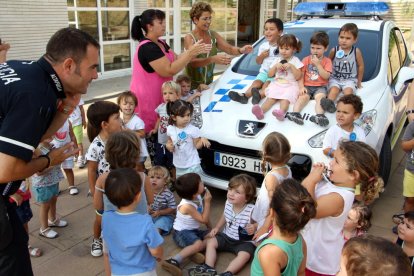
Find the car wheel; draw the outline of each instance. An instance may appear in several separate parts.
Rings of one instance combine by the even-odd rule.
[[[383,142],[379,158],[380,163],[379,166],[379,175],[383,178],[384,184],[385,187],[387,184],[391,169],[392,157],[391,143],[390,139],[388,135],[386,135],[383,141]]]

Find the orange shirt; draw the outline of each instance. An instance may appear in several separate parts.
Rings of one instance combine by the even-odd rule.
[[[304,85],[307,86],[324,86],[328,84],[328,80],[326,80],[320,77],[317,67],[314,66],[311,62],[311,57],[310,55],[304,58],[303,57],[302,63],[305,65],[302,67],[302,71],[304,75]],[[321,64],[324,69],[331,74],[332,70],[332,60],[324,56],[322,59]]]

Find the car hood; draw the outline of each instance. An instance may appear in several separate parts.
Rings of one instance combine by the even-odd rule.
[[[330,122],[328,127],[321,127],[309,121],[309,117],[315,113],[315,101],[310,101],[301,112],[304,116],[305,122],[302,127],[286,119],[282,123],[273,116],[271,111],[279,106],[278,103],[267,112],[264,119],[259,121],[251,112],[252,105],[251,100],[246,104],[242,104],[230,100],[228,96],[228,91],[245,92],[255,78],[255,76],[248,76],[235,73],[229,67],[219,79],[210,85],[210,89],[203,92],[201,98],[201,106],[203,122],[201,130],[204,137],[218,142],[225,145],[229,145],[247,149],[260,150],[262,142],[268,133],[275,131],[279,132],[285,135],[290,142],[292,148],[292,152],[298,152],[305,153],[309,149],[308,140],[315,135],[325,130],[336,123],[335,114],[325,113]],[[386,81],[377,79],[362,83],[364,87],[356,92],[363,100],[364,106],[363,110],[364,112],[375,108],[386,87]],[[243,132],[247,130],[250,135],[252,123],[254,128],[258,127],[258,122],[265,123],[264,127],[254,136],[246,136]],[[292,111],[293,105],[291,105],[288,111]],[[244,120],[243,121],[240,127],[240,120]]]

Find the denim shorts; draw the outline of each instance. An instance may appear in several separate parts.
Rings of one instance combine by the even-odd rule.
[[[165,216],[161,216],[154,218],[152,218],[154,224],[156,228],[161,230],[161,235],[164,236],[168,235],[171,231],[173,225],[174,219],[174,217],[170,215],[163,215]]]
[[[57,183],[52,185],[44,187],[32,187],[32,190],[35,198],[38,203],[45,203],[50,201],[54,196],[58,196],[59,192],[59,183]]]
[[[30,205],[29,200],[24,200],[21,205],[16,208],[16,211],[19,218],[22,223],[23,224],[28,223],[33,216],[33,214]]]
[[[154,164],[159,166],[163,166],[167,168],[167,169],[171,169],[174,167],[173,164],[173,154],[169,151],[166,149],[165,145],[158,143],[156,143],[155,146],[155,151]]]
[[[196,229],[192,230],[189,230],[173,231],[173,239],[177,245],[178,246],[182,248],[189,246],[195,243],[196,241],[204,239],[205,235],[207,235],[209,231],[210,230],[203,230]]]
[[[187,168],[176,168],[176,178],[178,178],[178,177],[188,173],[194,173],[201,174],[202,170],[200,164],[197,164],[197,165]]]
[[[322,93],[326,95],[327,94],[327,90],[326,86],[305,86],[306,90],[307,88],[307,94],[311,97],[309,98],[314,99],[314,96],[317,94]]]

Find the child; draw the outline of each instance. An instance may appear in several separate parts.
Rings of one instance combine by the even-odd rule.
[[[354,193],[356,185],[360,182],[360,188],[364,202],[371,202],[379,193],[383,185],[383,181],[378,175],[379,160],[376,151],[368,145],[362,142],[346,141],[341,141],[335,154],[334,158],[330,163],[330,182],[327,177],[323,180],[324,173],[326,169],[324,164],[320,163],[314,164],[313,169],[307,177],[303,180],[302,184],[309,192],[315,200],[317,204],[317,208],[316,217],[308,223],[303,232],[303,236],[307,245],[307,266],[306,264],[307,275],[318,275],[322,274],[333,275],[337,273],[339,269],[341,249],[342,249],[344,242],[342,231],[344,224],[355,197]]]
[[[138,162],[139,164],[139,171],[145,171],[145,166],[144,164],[148,156],[148,151],[145,139],[145,124],[142,119],[138,117],[138,115],[134,113],[135,108],[138,104],[138,100],[132,92],[128,91],[124,91],[117,97],[117,102],[120,107],[123,116],[122,117],[123,124],[126,128],[131,130],[135,132],[140,139],[141,147],[140,146],[141,154]]]
[[[59,148],[64,146],[72,141],[75,145],[77,142],[75,136],[73,132],[71,124],[69,120],[66,120],[62,127],[56,132],[51,143],[55,148]],[[70,195],[75,195],[79,193],[78,189],[75,185],[75,179],[73,170],[74,166],[74,162],[73,157],[70,157],[61,163],[61,168],[63,169],[66,176],[67,180],[69,186],[68,187]]]
[[[302,68],[303,75],[299,83],[300,88],[299,91],[299,96],[293,108],[293,112],[288,112],[287,117],[288,119],[300,125],[304,123],[303,118],[300,112],[309,101],[311,99],[315,99],[315,108],[316,116],[314,115],[310,117],[311,121],[319,125],[324,127],[329,124],[328,118],[324,115],[324,111],[321,107],[320,102],[322,98],[326,97],[328,80],[332,71],[332,61],[328,58],[324,56],[324,54],[328,48],[329,42],[329,37],[325,31],[318,31],[313,34],[310,40],[310,55],[302,59],[302,63],[305,65]]]
[[[230,276],[240,271],[253,255],[255,250],[254,244],[250,242],[254,232],[253,228],[250,224],[251,213],[254,207],[251,203],[254,199],[256,192],[256,182],[254,178],[246,174],[241,174],[231,178],[229,182],[227,197],[223,213],[215,226],[208,235],[206,247],[206,259],[205,264],[197,266],[189,270],[189,275],[216,275],[218,274],[208,274],[208,271],[212,272],[217,256],[217,251],[231,252],[237,255],[228,265],[224,273],[218,275],[222,275]],[[218,231],[224,226],[222,233]]]
[[[193,261],[200,264],[204,262],[204,257],[197,253],[205,249],[206,241],[202,240],[208,232],[200,229],[200,223],[207,225],[209,221],[210,205],[212,197],[209,191],[204,186],[199,175],[195,173],[189,173],[177,178],[175,187],[177,193],[182,199],[177,208],[177,214],[173,226],[174,230],[173,234],[173,238],[176,244],[183,249],[176,255],[162,262],[162,267],[173,275],[177,276],[181,276],[182,272],[180,266],[184,258],[191,256]],[[203,193],[205,193],[204,198],[200,198]]]
[[[203,147],[209,147],[210,143],[206,138],[200,137],[200,130],[196,127],[190,124],[191,116],[193,109],[192,104],[181,100],[167,103],[167,108],[170,124],[167,128],[168,141],[166,146],[169,151],[173,153],[173,163],[176,169],[176,176],[178,177],[190,172],[199,173],[201,172],[200,159],[197,150]]]
[[[273,79],[268,76],[268,72],[273,61],[279,53],[278,44],[278,40],[283,32],[283,22],[278,18],[270,18],[266,20],[264,27],[264,34],[266,41],[260,45],[256,59],[256,63],[261,65],[259,72],[255,79],[251,85],[246,91],[244,95],[240,95],[240,94],[234,91],[230,91],[228,94],[231,99],[240,103],[245,104],[247,103],[249,98],[253,96],[252,100],[252,104],[258,104],[263,96],[258,90],[264,91],[272,80]]]
[[[414,211],[414,122],[410,122],[406,128],[402,140],[401,145],[403,150],[407,152],[407,156],[406,167],[404,172],[403,189],[403,194],[405,198],[404,207],[404,211],[406,212],[410,211]],[[410,86],[414,86],[413,82]]]
[[[177,77],[176,82],[180,87],[181,88],[181,92],[180,99],[191,103],[197,98],[201,96],[201,91],[205,90],[209,88],[208,86],[204,84],[200,84],[197,89],[193,90],[191,90],[191,80],[187,75],[183,74]]]
[[[119,111],[119,106],[114,103],[107,101],[97,101],[88,108],[87,115],[88,121],[87,132],[90,143],[91,142],[86,155],[88,170],[88,177],[89,189],[93,197],[95,190],[95,186],[97,177],[104,173],[109,171],[109,165],[104,156],[105,150],[105,144],[110,135],[116,132],[121,131],[122,127]],[[93,242],[91,246],[91,256],[98,257],[102,255],[101,224],[101,214],[97,212],[95,218],[93,230]]]
[[[83,108],[84,102],[82,98],[81,98],[79,103],[74,110],[69,116],[69,121],[70,121],[72,125],[72,129],[75,136],[79,151],[78,155],[74,157],[76,162],[77,161],[78,168],[84,168],[86,164],[86,161],[84,156],[83,141],[83,131],[86,127],[86,121],[84,107]]]
[[[331,49],[329,56],[333,63],[333,71],[330,77],[328,88],[329,90],[328,97],[321,99],[321,107],[326,111],[332,113],[336,110],[334,102],[341,91],[346,95],[353,94],[357,88],[362,88],[361,84],[364,72],[364,63],[361,50],[353,45],[357,42],[358,34],[358,28],[356,24],[352,23],[345,23],[339,31],[338,43],[339,45]]]
[[[59,165],[44,169],[44,170],[35,174],[31,178],[32,190],[34,193],[36,201],[40,204],[40,212],[39,216],[40,224],[40,228],[39,235],[50,239],[55,239],[59,234],[50,227],[65,227],[69,224],[64,220],[57,218],[56,213],[56,205],[59,192],[59,182],[64,179],[60,166]],[[36,150],[35,154],[40,155],[39,152],[42,154],[47,154],[47,151],[44,151],[45,146],[42,146]]]
[[[412,275],[409,260],[404,252],[397,246],[388,240],[380,237],[376,237],[369,235],[365,235],[358,237],[354,237],[347,242],[342,250],[340,271],[335,275],[340,276],[380,275],[395,276],[408,276]]]
[[[293,34],[285,34],[279,38],[277,43],[279,48],[279,56],[276,57],[270,66],[268,74],[269,77],[273,78],[272,82],[269,85],[266,90],[266,100],[260,107],[258,104],[254,104],[252,108],[252,112],[258,120],[262,120],[264,117],[264,113],[268,111],[276,102],[280,100],[280,108],[272,110],[272,113],[278,120],[283,121],[290,104],[294,104],[295,103],[299,93],[298,81],[302,75],[301,69],[303,66],[302,62],[293,54],[300,52],[301,48],[301,43]]]
[[[172,228],[174,220],[174,215],[176,211],[176,204],[175,199],[173,193],[169,190],[167,186],[170,180],[169,172],[165,167],[159,166],[154,166],[149,170],[148,175],[154,197],[153,202],[150,206],[150,210],[149,212],[152,217],[155,226],[162,235],[168,235]]]
[[[145,183],[142,187],[140,194],[141,198],[136,207],[135,211],[140,214],[147,214],[147,203],[152,203],[152,197],[153,199],[151,188],[148,180],[143,172],[139,170],[139,166],[136,164],[140,157],[140,139],[136,134],[136,133],[130,130],[123,130],[110,135],[105,146],[105,158],[109,165],[111,170],[122,168],[128,168],[137,169],[143,183]],[[105,191],[105,181],[109,173],[107,172],[100,175],[96,181],[94,197],[94,206],[98,213],[103,213],[103,211],[115,210],[118,208],[110,202],[107,197]],[[105,269],[109,275],[111,270],[109,264],[108,253],[103,245],[104,261]]]
[[[28,183],[26,181],[22,181],[20,186],[17,192],[10,196],[9,200],[12,204],[13,202],[17,205],[16,212],[27,234],[29,235],[28,223],[33,216],[32,210],[30,206],[30,201],[31,195]],[[39,257],[43,254],[40,248],[31,247],[29,243],[28,248],[30,257]]]
[[[275,188],[271,202],[270,212],[273,219],[273,230],[271,235],[259,245],[255,253],[251,268],[251,275],[304,275],[306,262],[306,244],[299,232],[303,229],[310,219],[314,217],[316,213],[316,203],[306,189],[300,183],[293,179],[286,179]]]
[[[163,255],[163,250],[162,246],[163,240],[155,228],[150,217],[147,215],[140,214],[135,211],[141,198],[141,189],[142,183],[141,178],[135,169],[131,168],[123,168],[110,171],[105,182],[105,192],[110,202],[116,206],[118,210],[105,210],[102,220],[103,235],[105,243],[110,253],[109,258],[113,275],[141,275],[156,276],[156,260],[160,260]]]
[[[414,273],[414,265],[413,267],[414,259],[414,211],[409,211],[404,214],[404,218],[400,221],[399,220],[398,229],[398,236],[396,242],[397,245],[399,245],[408,257],[411,264],[411,268],[413,275]]]
[[[333,159],[338,144],[341,140],[345,140],[366,142],[365,133],[363,129],[354,123],[355,120],[358,119],[362,112],[363,104],[361,100],[358,96],[352,94],[350,95],[346,95],[342,97],[338,100],[336,115],[337,124],[330,127],[326,133],[323,142],[323,153],[329,157]]]
[[[269,207],[273,192],[278,184],[287,178],[292,178],[291,171],[287,164],[290,158],[290,146],[289,142],[283,134],[276,132],[271,132],[265,138],[262,145],[262,170],[265,176],[258,195],[252,215],[252,219],[255,223],[255,228],[258,229],[253,239],[256,240],[269,231],[269,229],[272,224],[272,218],[269,214]],[[270,171],[266,171],[267,164],[270,164],[271,169]]]
[[[352,207],[347,216],[343,229],[343,236],[346,242],[353,237],[360,236],[366,234],[371,226],[371,221],[372,213],[369,207],[365,205],[358,203],[354,203]]]
[[[171,173],[172,181],[175,181],[175,170],[173,164],[173,156],[170,151],[166,150],[166,146],[168,139],[167,133],[167,129],[169,122],[169,116],[167,112],[167,102],[173,102],[179,99],[180,95],[180,88],[177,83],[172,81],[168,81],[163,83],[161,90],[162,91],[164,103],[160,104],[155,111],[158,115],[158,118],[154,128],[150,133],[152,135],[158,133],[158,142],[155,146],[155,153],[154,164],[159,166],[163,166],[167,168]]]

